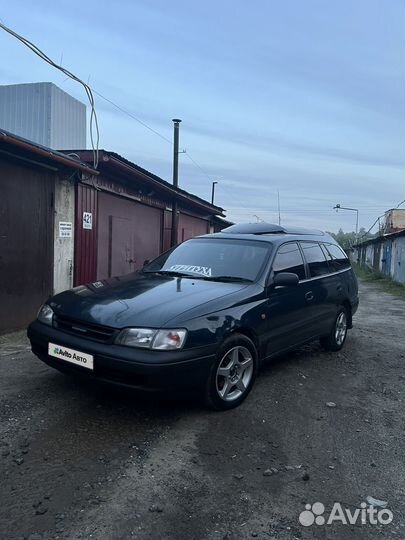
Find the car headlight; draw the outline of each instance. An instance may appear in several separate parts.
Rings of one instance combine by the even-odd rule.
[[[152,344],[152,348],[155,349],[165,350],[170,349],[180,349],[183,345],[186,337],[187,331],[184,329],[169,329],[171,330],[162,329],[157,332]]]
[[[150,348],[152,340],[156,334],[157,330],[153,329],[133,328],[126,328],[120,332],[115,340],[117,344],[135,347]]]
[[[47,304],[43,304],[39,310],[37,316],[37,320],[44,324],[51,326],[52,326],[54,313],[51,307]]]
[[[161,350],[172,350],[182,348],[186,337],[187,331],[184,329],[164,329],[160,330],[140,328],[128,328],[121,330],[115,341],[118,344],[127,346]]]

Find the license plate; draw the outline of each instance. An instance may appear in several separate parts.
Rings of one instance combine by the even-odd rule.
[[[83,367],[92,370],[94,369],[94,359],[93,355],[88,354],[62,346],[53,343],[49,343],[48,348],[48,354],[53,357],[55,357],[64,361],[72,363]]]

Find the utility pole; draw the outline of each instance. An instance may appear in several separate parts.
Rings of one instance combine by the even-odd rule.
[[[173,119],[174,130],[173,151],[173,185],[176,189],[178,186],[178,173],[179,151],[179,128],[181,120],[179,119]],[[177,199],[174,198],[172,206],[172,217],[171,240],[171,247],[175,246],[178,242],[177,240],[178,234],[177,235],[178,227],[178,210]]]
[[[337,213],[339,209],[340,210],[344,210],[356,212],[356,243],[358,240],[358,234],[359,214],[359,210],[356,208],[344,207],[342,206],[338,203],[332,208],[335,209]]]
[[[211,202],[212,205],[214,205],[215,195],[215,187],[217,183],[218,185],[218,182],[217,181],[213,181],[212,184]]]

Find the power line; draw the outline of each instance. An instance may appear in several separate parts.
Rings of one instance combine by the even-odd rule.
[[[172,141],[141,120],[132,113],[125,109],[94,89],[92,90],[88,84],[84,82],[78,77],[68,70],[55,62],[49,57],[38,47],[26,38],[17,33],[0,22],[0,27],[21,42],[43,60],[53,67],[57,69],[73,80],[80,83],[84,87],[91,107],[90,124],[90,138],[93,151],[93,165],[96,170],[98,166],[99,131],[98,122],[94,100],[93,93],[97,95],[121,112],[125,114],[166,142],[173,146]],[[188,158],[211,183],[211,177],[188,152],[184,152]],[[96,143],[94,143],[93,126],[94,122],[96,137]]]
[[[147,129],[166,142],[173,146],[173,142],[165,136],[156,130],[140,119],[132,113],[94,89],[93,88],[93,93],[97,95],[104,100],[113,106],[118,110],[132,119]],[[211,177],[187,151],[182,151],[194,165],[195,167],[199,169],[202,174],[210,181],[212,181]]]
[[[97,95],[107,102],[113,106],[118,110],[124,114],[128,116],[147,129],[159,137],[166,142],[173,146],[173,142],[165,136],[153,128],[130,112],[97,91],[93,89],[93,93]],[[187,151],[182,151],[188,158],[200,171],[203,174],[211,181],[211,177],[210,176]]]
[[[118,110],[124,114],[128,116],[147,129],[159,137],[166,142],[173,146],[173,142],[165,136],[141,120],[132,113],[111,100],[103,95],[99,92],[93,89],[93,92],[107,102],[113,106]],[[211,181],[211,178],[208,174],[198,163],[187,151],[182,151],[194,165]]]
[[[55,62],[48,56],[37,46],[29,40],[19,34],[0,22],[0,28],[1,28],[22,43],[43,60],[53,67],[57,69],[73,80],[81,84],[85,90],[91,107],[90,122],[90,138],[93,151],[93,165],[96,170],[98,166],[99,128],[93,93],[97,95],[120,111],[128,116],[166,142],[173,146],[172,141],[144,122],[134,115],[99,92],[90,88],[90,86],[70,71]],[[191,155],[185,152],[187,156],[194,165],[211,181],[211,177],[208,174]],[[96,141],[94,141],[93,125],[94,123]]]
[[[211,178],[205,170],[195,161],[187,151],[184,151],[185,154],[190,160],[210,181],[212,180]]]
[[[93,154],[93,165],[96,170],[98,166],[98,155],[99,137],[100,139],[98,122],[92,90],[90,86],[70,71],[55,62],[49,57],[37,46],[26,38],[11,29],[0,22],[0,28],[1,28],[22,43],[43,60],[50,65],[63,73],[68,77],[82,85],[87,95],[91,107],[90,122],[90,137]]]
[[[385,211],[384,214],[382,214],[376,218],[376,219],[371,226],[359,239],[360,240],[366,236],[374,227],[385,214]],[[400,207],[401,205],[405,203],[405,199],[399,203],[395,208],[396,209]]]
[[[138,118],[133,114],[103,95],[97,91],[93,89],[93,93],[94,93],[113,106],[121,112],[125,114],[156,135],[165,141],[172,145],[173,145],[173,142],[163,135],[154,129]]]

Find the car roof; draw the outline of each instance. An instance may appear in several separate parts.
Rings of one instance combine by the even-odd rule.
[[[222,238],[238,240],[250,240],[261,241],[274,244],[279,244],[288,241],[309,241],[326,242],[336,244],[336,242],[331,235],[322,231],[296,227],[284,227],[277,225],[260,222],[252,224],[237,224],[222,230],[221,232],[204,235],[203,238]]]

